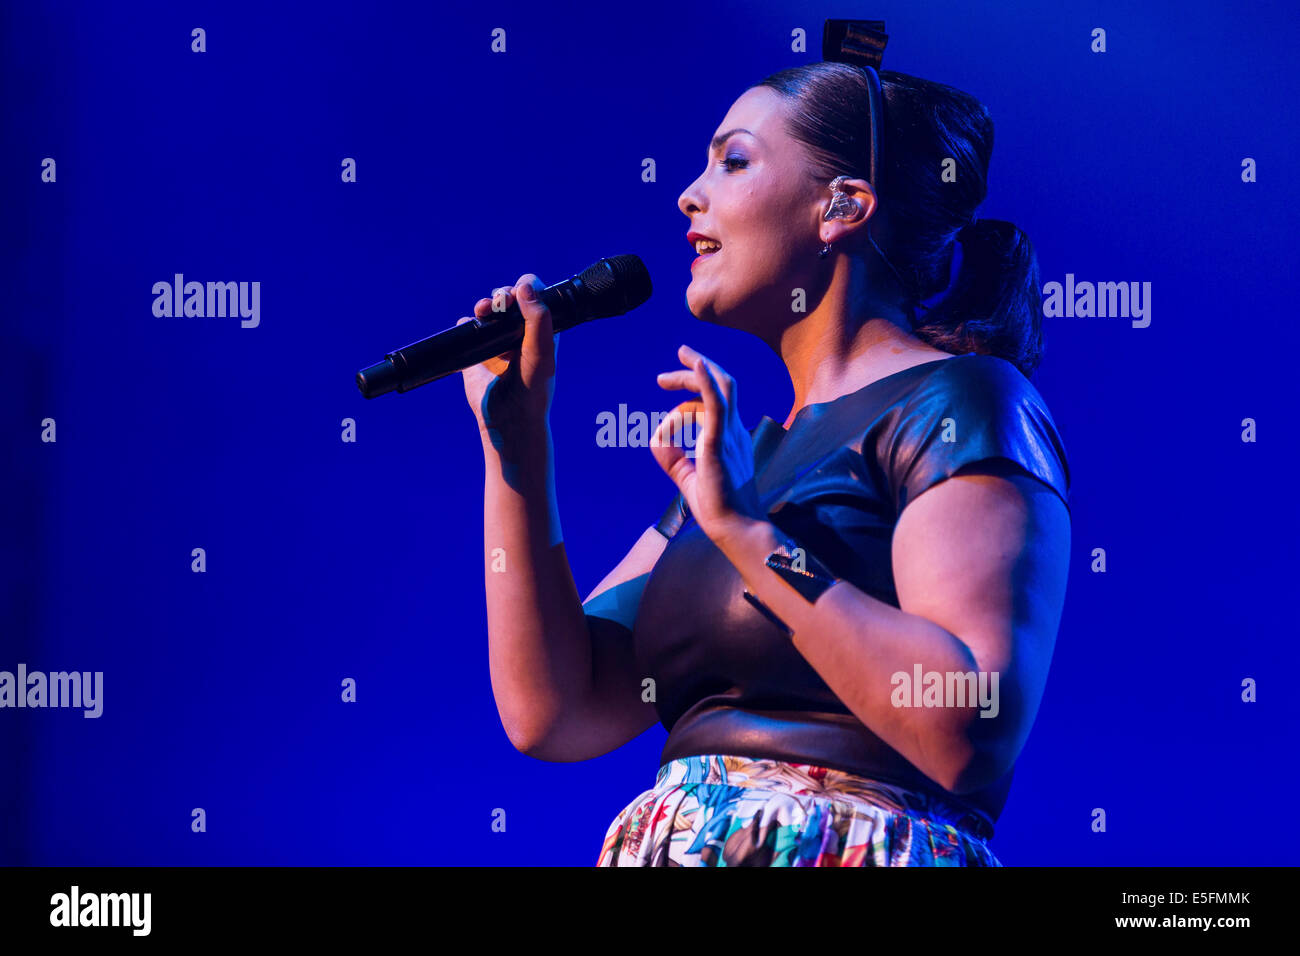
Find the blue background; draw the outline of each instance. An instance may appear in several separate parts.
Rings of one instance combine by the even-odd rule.
[[[1044,281],[1151,281],[1152,324],[1137,330],[1125,319],[1045,318],[1047,355],[1035,381],[1060,427],[1072,465],[1073,567],[1048,687],[992,846],[1006,864],[1295,864],[1286,815],[1294,787],[1296,630],[1282,598],[1295,587],[1297,514],[1292,502],[1295,372],[1294,132],[1296,19],[1289,3],[915,4],[868,4],[493,4],[277,8],[261,3],[5,4],[2,39],[4,532],[0,669],[104,671],[104,716],[89,721],[76,710],[0,710],[0,860],[36,864],[594,864],[608,822],[653,780],[666,731],[658,726],[612,754],[580,764],[546,764],[515,753],[500,726],[489,685],[482,572],[482,456],[459,376],[367,403],[352,381],[356,370],[469,314],[474,300],[530,271],[554,283],[602,256],[634,251],[648,263],[657,291],[644,308],[564,337],[553,413],[560,512],[573,574],[584,597],[656,518],[675,490],[645,449],[596,446],[598,411],[666,409],[677,401],[654,383],[684,341],[717,360],[742,383],[742,419],[785,418],[794,396],[779,360],[754,338],[696,321],[683,305],[691,257],[676,197],[702,170],[706,145],[734,98],[771,71],[819,59],[824,16],[884,18],[890,38],[884,67],[955,85],[983,99],[997,122],[989,195],[980,215],[1017,222],[1035,242]],[[153,317],[151,285],[180,271],[192,280],[260,280],[262,321]],[[507,54],[489,52],[492,28],[508,29]],[[1240,702],[1242,678],[1259,680],[1259,702]],[[357,158],[358,183],[340,182],[342,157]],[[1108,53],[1090,53],[1090,30],[1107,29]],[[808,31],[809,53],[790,52],[792,28]],[[358,703],[340,702],[342,678],[358,680]],[[207,549],[207,573],[191,573],[191,548]],[[44,417],[57,419],[57,444],[39,441]],[[190,52],[193,27],[207,29],[207,53]],[[1240,441],[1244,417],[1258,420],[1258,443]],[[1258,183],[1240,181],[1245,156],[1259,162]],[[193,807],[207,810],[208,832],[190,832]],[[44,157],[57,159],[57,183],[39,181]],[[1091,832],[1092,808],[1108,811],[1107,833]],[[642,158],[657,160],[657,183],[641,182]],[[1107,550],[1107,573],[1089,571],[1095,547]],[[357,443],[339,440],[345,417],[357,420]],[[491,831],[493,809],[507,811],[506,833]]]

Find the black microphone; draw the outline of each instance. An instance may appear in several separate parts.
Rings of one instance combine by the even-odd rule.
[[[513,349],[523,341],[524,321],[517,300],[507,310],[451,328],[387,354],[384,361],[356,373],[356,385],[367,400],[390,391],[405,392]],[[620,255],[601,259],[577,275],[547,287],[538,296],[550,309],[555,333],[590,320],[620,315],[643,304],[652,294],[651,280],[644,264],[637,255]]]

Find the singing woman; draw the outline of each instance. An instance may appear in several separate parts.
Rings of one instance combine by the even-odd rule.
[[[994,128],[985,108],[967,93],[905,74],[883,71],[883,148],[875,185],[867,179],[868,94],[862,70],[824,62],[780,71],[742,93],[715,130],[704,171],[677,199],[697,251],[686,299],[694,317],[754,334],[781,356],[793,384],[794,404],[781,424],[765,415],[752,431],[741,426],[739,383],[715,361],[684,344],[659,385],[689,395],[674,411],[703,413],[693,449],[667,416],[651,448],[678,496],[585,600],[580,600],[561,539],[549,422],[556,364],[550,314],[534,295],[543,282],[531,273],[493,295],[500,304],[518,300],[527,324],[520,349],[464,372],[466,395],[479,424],[485,458],[485,570],[492,686],[504,729],[518,751],[547,761],[579,761],[606,754],[659,722],[669,731],[656,779],[614,818],[595,857],[599,865],[1001,865],[989,843],[1041,699],[1064,602],[1070,534],[1066,453],[1045,403],[1029,379],[1043,354],[1038,268],[1030,240],[1010,222],[975,218],[986,192]],[[479,317],[491,315],[493,298],[474,305]]]

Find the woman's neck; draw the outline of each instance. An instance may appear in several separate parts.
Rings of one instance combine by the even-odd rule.
[[[926,344],[910,331],[907,319],[897,305],[861,300],[853,311],[829,293],[812,312],[782,331],[774,348],[785,364],[794,389],[794,404],[786,423],[787,428],[797,412],[807,405],[829,401],[862,388],[884,377],[945,353]]]

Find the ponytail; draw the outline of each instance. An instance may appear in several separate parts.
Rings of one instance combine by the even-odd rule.
[[[1043,349],[1041,295],[1039,291],[1039,270],[1034,249],[1026,234],[1010,222],[980,218],[957,233],[962,252],[957,276],[947,294],[932,308],[922,313],[912,332],[932,346],[958,355],[970,352],[1000,356],[1015,365],[1028,379],[1039,364]]]

